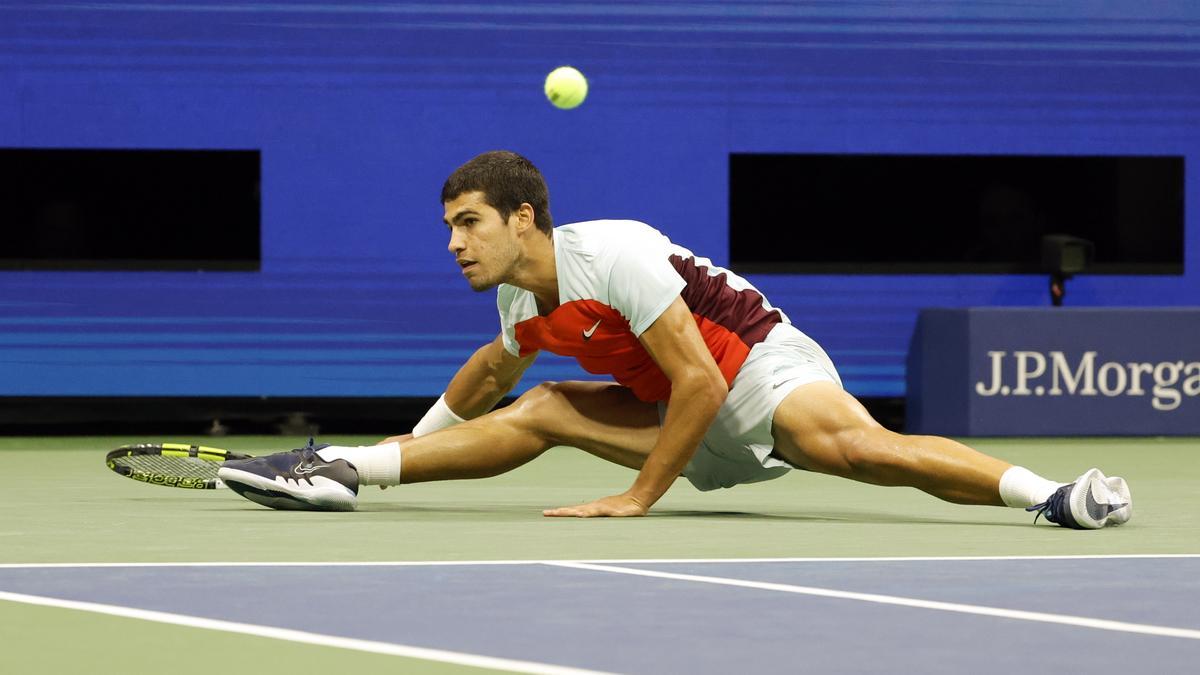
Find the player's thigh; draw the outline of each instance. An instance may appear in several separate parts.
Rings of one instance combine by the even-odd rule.
[[[871,439],[886,431],[855,398],[839,386],[830,382],[815,382],[797,387],[780,403],[773,418],[772,433],[775,443],[774,454],[790,464],[803,469],[836,475],[850,475],[858,455],[870,446]]]
[[[657,441],[660,426],[657,405],[638,400],[628,388],[610,383],[577,381],[542,383],[522,396],[510,406],[512,413],[522,416],[553,444],[576,447],[606,459],[631,468],[639,469]]]

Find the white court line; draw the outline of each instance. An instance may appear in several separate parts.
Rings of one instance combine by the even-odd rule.
[[[546,565],[593,571],[694,582],[858,601],[915,608],[1075,626],[1103,630],[1200,640],[1200,630],[1115,621],[1076,616],[1006,609],[985,606],[924,600],[898,596],[842,591],[830,589],[717,577],[673,573],[586,563],[547,562]]]
[[[382,642],[341,637],[288,629],[220,620],[112,605],[68,600],[0,591],[0,599],[20,603],[90,612],[128,618],[295,642],[468,666],[540,675],[612,675],[601,671],[587,670],[528,661],[508,659]]]
[[[0,569],[57,568],[206,567],[322,567],[421,566],[480,566],[566,564],[668,564],[773,563],[852,562],[946,562],[969,561],[1007,561],[1135,559],[1200,559],[1200,553],[1178,554],[1043,555],[1039,556],[921,556],[899,557],[811,557],[771,558],[595,559],[529,560],[347,561],[232,561],[172,562],[79,562],[57,563],[0,563]]]

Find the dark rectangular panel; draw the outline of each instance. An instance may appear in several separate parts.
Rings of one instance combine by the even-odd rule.
[[[260,151],[243,150],[97,150],[9,148],[0,150],[0,222],[4,223],[4,244],[0,249],[0,269],[65,270],[259,270],[261,258],[260,231]]]
[[[1050,234],[1068,234],[1095,244],[1095,262],[1088,272],[1116,274],[1183,274],[1184,192],[1184,159],[1180,157],[1082,156],[973,156],[784,154],[731,154],[730,159],[730,262],[742,271],[759,272],[828,273],[1040,273],[1041,237]]]

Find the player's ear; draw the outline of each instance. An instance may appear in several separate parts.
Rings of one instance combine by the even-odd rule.
[[[523,232],[535,227],[535,215],[533,207],[528,203],[522,203],[514,213],[516,219],[516,225],[519,232]]]

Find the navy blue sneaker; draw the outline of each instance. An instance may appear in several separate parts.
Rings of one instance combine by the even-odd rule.
[[[1044,503],[1029,507],[1026,511],[1038,511],[1034,522],[1043,515],[1051,522],[1061,526],[1076,529],[1098,529],[1110,525],[1118,525],[1127,522],[1132,517],[1132,502],[1129,489],[1124,479],[1118,477],[1106,478],[1100,470],[1092,468],[1073,483],[1062,486]]]
[[[352,464],[342,459],[327,462],[316,453],[329,444],[314,446],[311,438],[307,447],[245,460],[226,461],[218,471],[218,478],[237,494],[259,504],[275,509],[290,510],[352,511],[357,507],[358,471]]]

